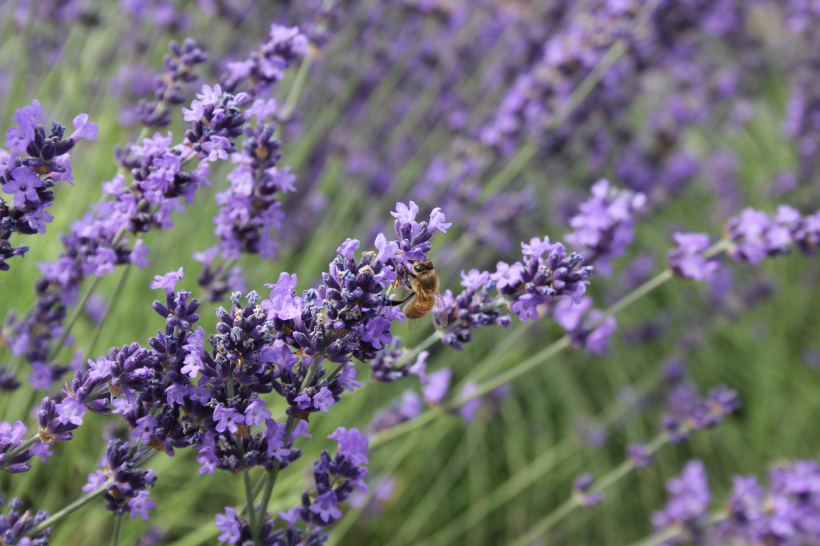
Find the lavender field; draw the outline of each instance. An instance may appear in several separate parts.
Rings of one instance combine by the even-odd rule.
[[[820,546],[820,184],[820,3],[808,0],[0,0],[0,397],[0,546],[91,545],[372,545]]]

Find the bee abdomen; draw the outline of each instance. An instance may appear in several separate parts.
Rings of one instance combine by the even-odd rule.
[[[428,305],[427,302],[420,302],[416,299],[408,303],[403,312],[408,318],[412,319],[416,318],[420,318],[432,310],[435,302],[431,301]]]

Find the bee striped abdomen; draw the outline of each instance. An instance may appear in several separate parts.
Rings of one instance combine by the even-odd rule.
[[[421,318],[429,312],[430,312],[435,304],[435,298],[419,297],[418,292],[415,297],[409,302],[408,302],[403,311],[406,316],[411,319]]]

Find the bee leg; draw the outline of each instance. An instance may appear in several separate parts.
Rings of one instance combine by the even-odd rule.
[[[408,297],[403,300],[397,301],[391,301],[390,300],[389,305],[393,306],[397,305],[401,305],[405,303],[411,299],[415,296],[415,293],[411,293]]]

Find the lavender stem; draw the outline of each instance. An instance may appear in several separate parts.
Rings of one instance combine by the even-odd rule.
[[[272,493],[281,464],[278,460],[275,460],[272,467],[265,486],[259,509],[255,527],[252,528],[252,537],[258,537]],[[310,385],[322,360],[321,356],[317,355],[310,367],[300,389],[302,391]],[[286,425],[284,440],[284,445],[287,446],[292,432],[295,428],[297,418],[289,415]],[[253,504],[248,508],[253,511]]]
[[[114,526],[112,531],[112,535],[110,543],[110,546],[118,546],[122,528],[124,515],[115,515],[114,520]]]

